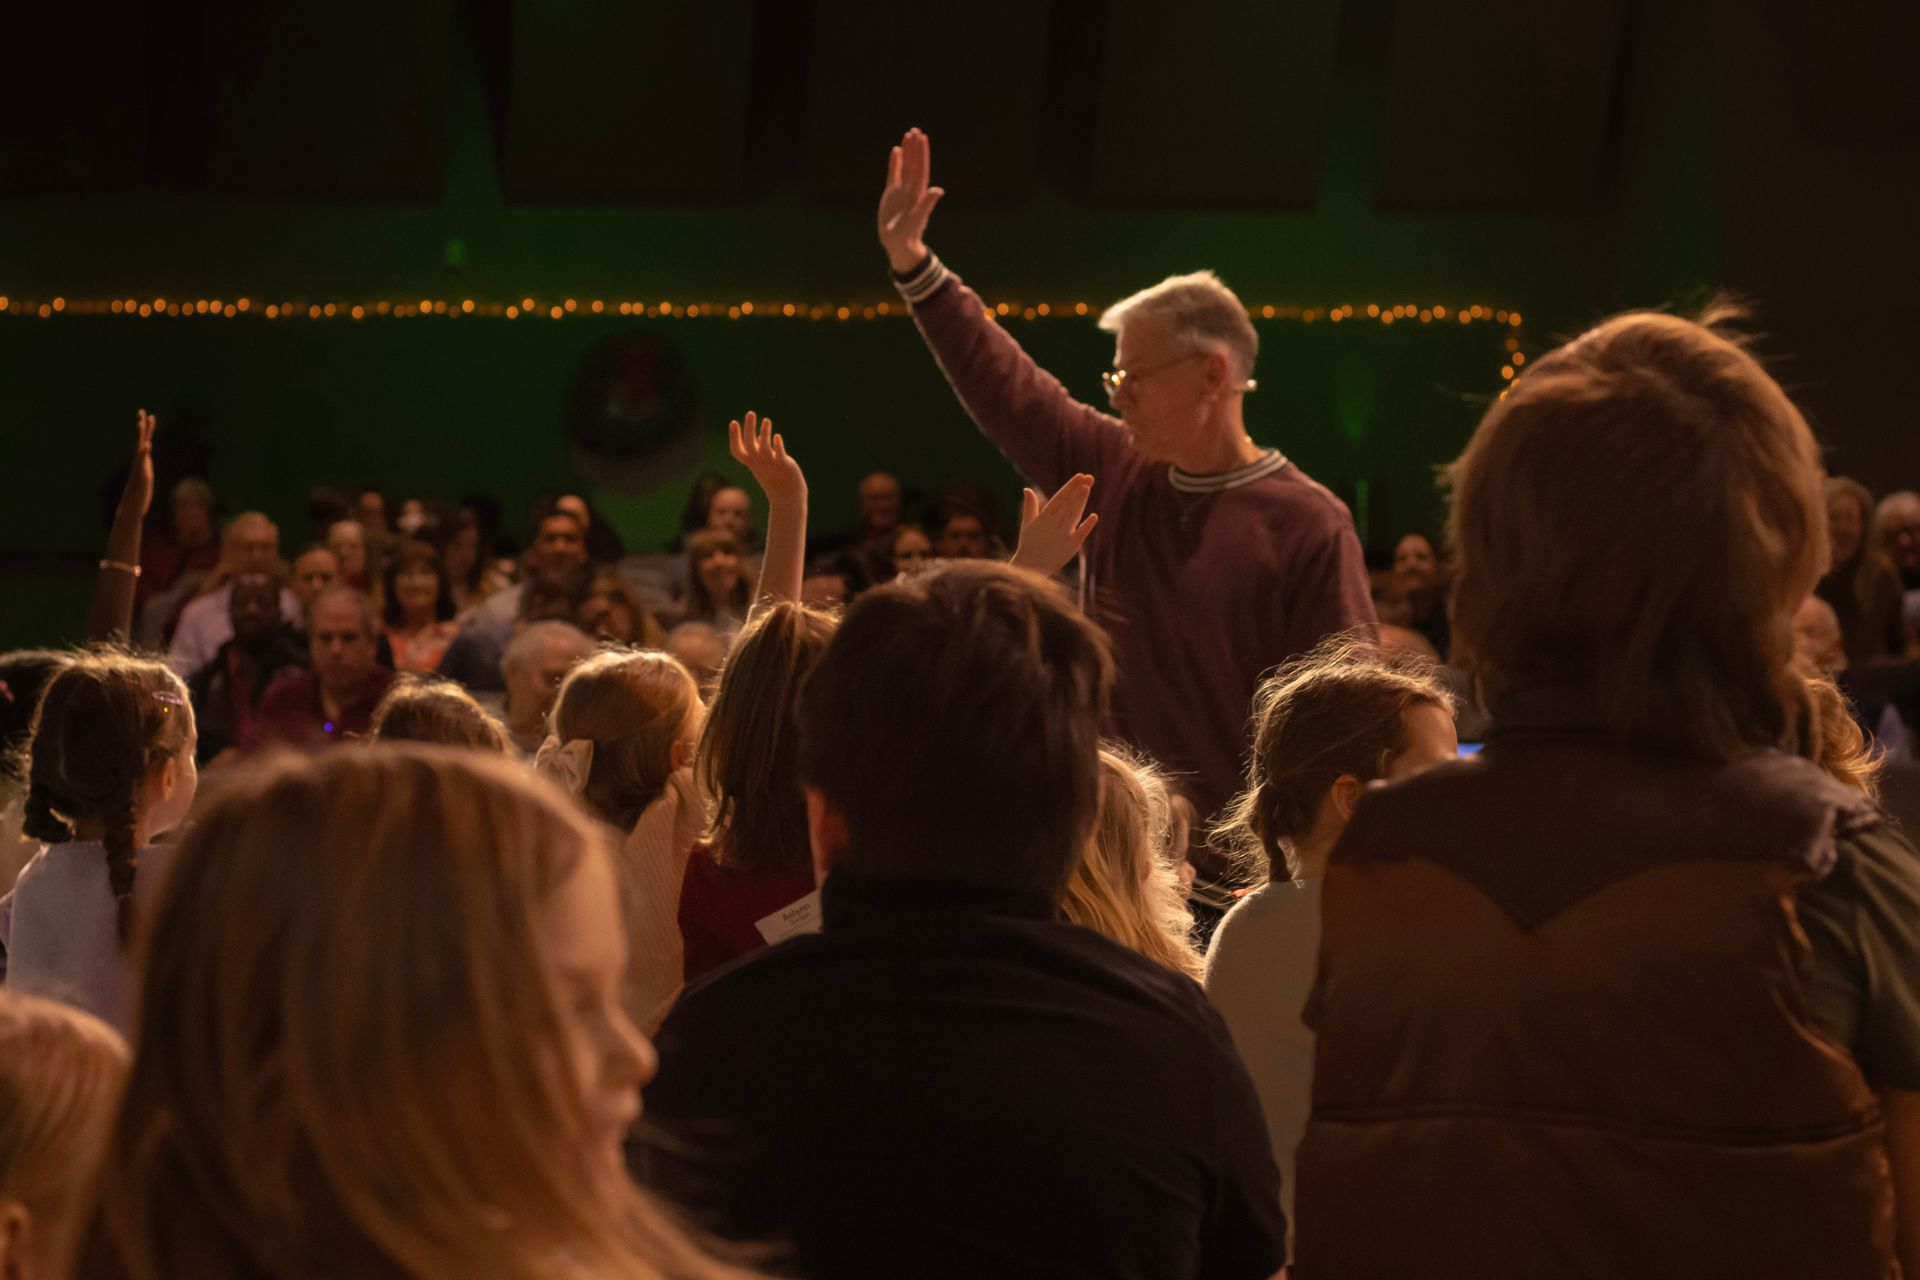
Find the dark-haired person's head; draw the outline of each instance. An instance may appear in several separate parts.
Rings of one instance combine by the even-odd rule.
[[[25,759],[18,754],[26,743],[42,690],[50,679],[71,661],[71,655],[53,650],[21,650],[0,654],[0,778],[25,771]]]
[[[573,565],[550,569],[542,569],[526,581],[522,592],[518,622],[524,624],[542,621],[574,621],[587,596],[591,582],[591,575],[584,565]]]
[[[452,619],[456,610],[450,582],[443,572],[440,553],[428,542],[411,539],[400,543],[387,560],[385,571],[386,622],[393,626],[419,626],[431,622]]]
[[[281,620],[280,599],[282,587],[279,578],[272,574],[249,571],[235,575],[229,601],[229,615],[235,639],[244,647],[253,645],[276,630]]]
[[[1796,724],[1806,693],[1794,666],[1793,616],[1827,563],[1828,527],[1818,448],[1801,414],[1751,354],[1706,323],[1642,311],[1612,318],[1531,364],[1487,414],[1453,470],[1450,542],[1457,558],[1453,612],[1456,649],[1474,670],[1497,720],[1506,698],[1529,687],[1581,688],[1602,724],[1628,740],[1723,761],[1780,741]]]
[[[801,692],[799,757],[817,873],[843,869],[880,878],[961,883],[1058,900],[1097,818],[1100,782],[1099,745],[1113,675],[1108,640],[1057,587],[1027,572],[989,561],[947,565],[866,593],[851,609]]]
[[[586,529],[579,515],[561,507],[549,505],[536,513],[532,541],[527,554],[528,563],[537,572],[562,572],[587,565]]]

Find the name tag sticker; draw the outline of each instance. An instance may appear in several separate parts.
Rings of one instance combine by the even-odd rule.
[[[818,932],[820,927],[820,893],[816,890],[758,921],[755,926],[767,944],[772,945],[795,935]]]

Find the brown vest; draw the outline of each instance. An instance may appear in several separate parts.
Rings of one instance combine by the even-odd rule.
[[[1527,736],[1366,795],[1333,858],[1324,889],[1313,1115],[1297,1155],[1298,1275],[1306,1280],[1382,1277],[1619,1277],[1810,1276],[1880,1280],[1894,1274],[1891,1186],[1875,1100],[1850,1054],[1812,1027],[1805,1000],[1811,954],[1796,917],[1797,894],[1834,866],[1837,836],[1878,818],[1872,804],[1803,761],[1776,752],[1724,766],[1631,754],[1583,739]]]

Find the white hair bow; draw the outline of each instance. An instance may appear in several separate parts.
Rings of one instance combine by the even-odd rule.
[[[588,739],[573,739],[562,744],[556,736],[549,735],[537,750],[534,761],[535,768],[553,779],[572,794],[579,795],[584,791],[590,772],[593,753],[593,742]]]

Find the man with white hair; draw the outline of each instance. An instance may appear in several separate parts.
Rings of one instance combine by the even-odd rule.
[[[1920,632],[1920,492],[1898,491],[1883,497],[1875,509],[1874,530],[1900,575],[1903,589],[1903,614],[1910,628]]]
[[[561,681],[571,666],[594,651],[595,641],[573,625],[555,619],[530,622],[508,643],[500,665],[505,691],[503,719],[514,746],[521,754],[531,756],[546,734],[547,717],[555,701]]]
[[[230,616],[232,578],[244,573],[281,574],[278,527],[263,513],[246,512],[232,519],[223,532],[221,561],[210,579],[216,586],[184,606],[169,648],[168,663],[184,679],[199,671],[234,634]],[[287,623],[297,626],[303,621],[301,604],[291,591],[281,588],[281,613]]]
[[[1259,339],[1243,305],[1211,271],[1176,276],[1117,303],[1098,319],[1117,338],[1114,367],[1103,374],[1114,415],[1078,402],[995,322],[978,297],[928,250],[922,236],[942,189],[929,186],[929,140],[916,128],[894,150],[878,213],[879,237],[922,334],[970,415],[1034,485],[1051,493],[1079,472],[1095,477],[1092,503],[1102,522],[1081,556],[1084,606],[1113,633],[1120,675],[1116,704],[1124,734],[1171,769],[1203,821],[1212,817],[1238,789],[1253,693],[1262,673],[1338,631],[1373,634],[1376,623],[1362,552],[1347,508],[1278,452],[1255,444],[1244,427],[1243,399],[1251,389]]]

